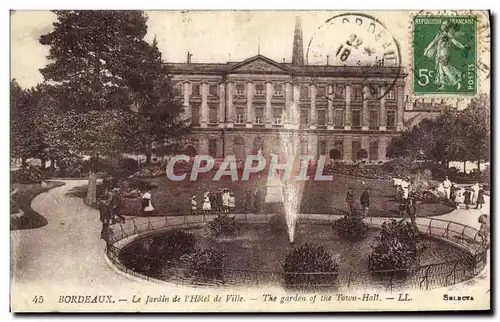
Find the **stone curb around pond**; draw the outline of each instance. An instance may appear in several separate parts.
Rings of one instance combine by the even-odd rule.
[[[183,283],[184,280],[174,281],[167,281],[154,278],[138,273],[127,267],[119,260],[119,254],[122,249],[134,241],[148,236],[160,234],[173,229],[184,228],[202,225],[215,216],[206,216],[205,221],[201,215],[188,217],[194,221],[188,221],[186,217],[180,217],[174,218],[170,217],[170,221],[175,221],[179,222],[175,224],[169,222],[168,216],[161,220],[155,220],[152,222],[147,216],[147,221],[142,217],[128,220],[128,229],[133,229],[131,234],[124,236],[126,233],[121,223],[119,224],[122,234],[120,239],[115,238],[114,243],[105,250],[106,261],[113,265],[113,269],[120,271],[127,276],[144,280],[158,284],[194,287],[225,287],[224,285],[210,284],[196,285]],[[451,221],[443,220],[432,218],[421,217],[417,219],[417,225],[420,231],[426,238],[435,239],[446,243],[458,248],[468,253],[474,261],[474,267],[469,277],[443,286],[453,285],[473,279],[485,269],[487,257],[483,258],[486,253],[484,250],[480,253],[481,248],[477,244],[478,231],[472,227]],[[302,219],[310,223],[331,224],[334,220],[343,217],[336,215],[302,215]],[[273,215],[260,215],[250,216],[246,214],[238,216],[238,219],[256,223],[267,223]],[[436,267],[440,265],[454,265],[456,270],[457,265],[462,262],[462,259],[456,261],[436,263],[422,266],[416,268],[426,270],[426,279],[428,284],[427,276],[431,267]],[[382,224],[388,218],[376,217],[367,217],[364,222],[373,227],[380,228]],[[460,239],[454,235],[450,237],[456,237],[456,241],[449,237],[451,233],[459,234]],[[478,263],[477,256],[480,256],[480,269],[476,270]],[[449,228],[452,224],[454,229],[457,225],[462,232]],[[163,225],[156,228],[153,226],[160,221]],[[475,248],[470,242],[464,242],[468,239],[476,243]],[[141,219],[142,223],[136,224],[135,219]],[[442,230],[443,234],[437,234],[436,231]],[[440,225],[431,226],[433,222],[440,224]],[[227,287],[234,287],[234,284],[228,284]],[[142,229],[145,224],[147,229]],[[392,277],[391,279],[391,291],[392,289]],[[185,220],[174,220],[181,218]],[[201,219],[197,221],[197,217]],[[467,230],[468,234],[464,234]]]

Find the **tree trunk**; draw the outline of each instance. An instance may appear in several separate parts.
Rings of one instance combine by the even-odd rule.
[[[466,162],[468,161],[464,161],[464,174],[468,173],[466,171]]]
[[[21,158],[21,163],[22,167],[28,166],[27,165],[26,158]]]
[[[40,158],[41,162],[41,169],[44,170],[46,169],[46,159],[42,157]]]
[[[478,174],[478,179],[479,179],[481,175],[481,171],[480,164],[481,160],[479,158],[478,161],[478,170],[477,174],[478,172],[477,176]]]
[[[86,202],[88,205],[92,205],[96,203],[97,201],[97,183],[96,174],[90,170],[89,174],[88,187],[87,193]]]
[[[151,152],[147,151],[149,152],[146,152],[146,163],[147,165],[151,164],[151,159],[152,155]]]

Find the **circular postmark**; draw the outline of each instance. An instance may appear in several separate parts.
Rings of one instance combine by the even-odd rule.
[[[402,73],[402,58],[399,43],[379,20],[369,15],[356,13],[343,13],[330,18],[320,25],[309,41],[306,54],[306,63],[310,67],[312,76],[318,74],[317,66],[323,66],[326,72],[333,66],[351,66],[361,68],[360,73],[364,75],[368,92],[363,94],[363,99],[381,99],[393,89]],[[381,82],[369,83],[371,72],[375,72],[381,78],[386,80]]]

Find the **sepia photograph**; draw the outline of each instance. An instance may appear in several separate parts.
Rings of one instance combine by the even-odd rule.
[[[81,10],[10,10],[10,311],[15,312],[363,312],[419,311],[491,311],[490,226],[491,99],[490,12],[470,10],[321,11]]]

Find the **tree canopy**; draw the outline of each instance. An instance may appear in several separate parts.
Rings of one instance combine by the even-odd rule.
[[[438,162],[446,165],[451,161],[471,161],[478,162],[489,161],[490,157],[490,103],[488,95],[482,94],[477,98],[473,98],[466,109],[459,111],[449,108],[434,119],[425,119],[413,127],[404,131],[401,136],[393,138],[387,150],[387,156],[391,158],[404,157],[414,160],[426,160]]]

